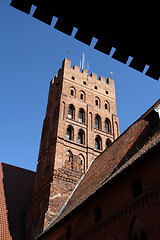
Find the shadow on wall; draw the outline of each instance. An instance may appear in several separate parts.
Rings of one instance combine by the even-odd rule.
[[[32,192],[34,184],[35,174],[35,172],[30,171],[6,164],[2,163],[4,177],[3,180],[4,188],[6,203],[6,207],[8,211],[8,220],[10,233],[12,237],[13,240],[25,240],[25,214],[26,210],[31,200]]]

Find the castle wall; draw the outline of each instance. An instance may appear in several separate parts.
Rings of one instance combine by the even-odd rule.
[[[41,237],[39,239],[47,240],[54,239],[58,240],[69,239],[85,239],[92,240],[97,239],[101,240],[106,239],[111,240],[115,239],[134,240],[132,239],[144,240],[151,239],[149,240],[159,239],[160,233],[159,227],[160,223],[159,213],[160,197],[160,178],[159,173],[160,169],[159,160],[159,149],[145,156],[143,160],[136,164],[136,166],[130,168],[107,186],[88,201],[76,211],[65,219],[62,224],[57,225]],[[137,197],[134,196],[133,189],[133,184],[137,179],[141,179],[142,191]],[[100,219],[96,222],[95,219],[96,219],[95,215],[96,209],[101,209]],[[70,237],[67,238],[68,229],[70,229]]]

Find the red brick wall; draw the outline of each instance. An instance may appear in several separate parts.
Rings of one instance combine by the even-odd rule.
[[[71,239],[104,239],[111,240],[115,239],[133,240],[133,236],[137,234],[138,240],[143,230],[147,234],[147,239],[154,240],[160,238],[160,219],[159,215],[160,197],[160,177],[159,150],[156,152],[152,152],[153,155],[147,156],[133,167],[128,169],[124,174],[120,176],[111,184],[102,191],[100,192],[72,215],[70,216],[60,224],[49,231],[47,235],[42,238],[47,240],[54,239],[66,239],[66,234],[68,226],[71,226]],[[133,198],[132,189],[132,182],[139,178],[141,179],[143,188],[143,194],[136,198]],[[102,210],[102,219],[97,223],[95,223],[95,208],[100,206]]]
[[[106,147],[106,140],[113,142],[119,135],[119,124],[116,107],[114,79],[109,78],[106,84],[106,79],[101,77],[97,80],[97,75],[93,72],[90,77],[87,70],[80,71],[78,66],[71,67],[71,61],[67,59],[64,59],[62,67],[59,71],[57,76],[51,81],[50,85],[46,115],[43,125],[36,176],[32,201],[28,211],[28,219],[27,230],[29,233],[29,239],[31,240],[32,232],[35,232],[35,236],[39,234],[42,230],[50,221],[55,216],[56,216],[70,195],[77,183],[80,177],[88,168],[92,160],[100,154]],[[74,157],[73,159],[74,167],[78,161],[82,163],[79,169],[70,169],[66,172],[67,151],[71,151]],[[70,124],[74,130],[74,136],[72,140],[66,140],[66,134],[67,128]],[[101,138],[102,142],[101,150],[95,150],[95,139],[98,134]],[[96,113],[101,117],[101,125],[100,129],[94,128]],[[74,118],[72,119],[68,118],[68,108],[71,103],[74,107]],[[84,131],[84,144],[78,143],[78,134],[79,130]],[[79,110],[81,108],[85,111],[84,123],[79,122]],[[109,132],[105,132],[105,119],[108,118],[110,122],[110,127]],[[98,106],[95,105],[95,99],[98,99]],[[57,177],[59,172],[62,177]],[[74,175],[75,181],[71,181]],[[71,95],[71,90],[73,91]]]

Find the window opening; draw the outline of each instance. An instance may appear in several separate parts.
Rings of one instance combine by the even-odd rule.
[[[79,111],[79,122],[83,123],[83,115],[82,111]]]
[[[72,88],[70,93],[73,97],[74,93],[74,92]]]
[[[135,180],[132,184],[132,188],[133,198],[135,198],[139,196],[143,193],[143,189],[141,179],[139,179]]]
[[[84,96],[82,92],[80,95],[80,99],[83,100],[84,98]]]
[[[70,105],[68,109],[68,118],[73,119],[74,119],[74,106],[72,105]]]
[[[71,140],[71,128],[70,130],[68,127],[67,132],[66,138],[69,140]]]
[[[79,112],[79,116],[78,120],[80,123],[84,123],[85,121],[85,114],[83,109],[80,109]]]
[[[99,129],[99,120],[96,116],[95,121],[95,128],[98,129]]]
[[[66,138],[68,140],[73,140],[73,129],[70,125],[67,129]]]
[[[95,120],[95,127],[96,129],[100,129],[101,127],[101,120],[99,115],[96,115]]]
[[[97,150],[101,150],[101,139],[98,135],[95,140],[95,149]]]
[[[105,130],[108,134],[110,131],[110,123],[108,119],[106,119],[105,122]]]
[[[96,209],[95,207],[95,223],[96,223],[102,219],[102,212],[101,207],[97,207]]]
[[[84,134],[83,130],[80,130],[78,133],[78,143],[80,144],[84,144]]]

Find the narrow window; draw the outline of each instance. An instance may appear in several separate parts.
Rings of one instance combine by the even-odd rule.
[[[79,122],[83,123],[83,115],[82,111],[79,111]]]
[[[135,180],[132,184],[132,188],[133,198],[137,198],[139,196],[143,193],[143,189],[141,179],[139,179]]]
[[[83,81],[83,84],[86,85],[86,83],[87,82]]]
[[[106,94],[108,94],[108,91],[106,89]]]
[[[74,97],[76,97],[76,91],[74,87],[71,87],[70,90],[70,95]]]
[[[73,105],[69,105],[68,112],[68,118],[73,119],[74,119],[74,112],[75,110]]]
[[[93,87],[97,90],[97,86]]]
[[[109,119],[105,119],[105,130],[108,134],[110,131],[110,123]]]
[[[95,105],[99,107],[100,107],[100,100],[97,96],[95,99]]]
[[[105,103],[105,109],[108,109],[107,103]]]
[[[66,135],[66,139],[69,140],[73,140],[74,132],[73,131],[73,127],[70,125],[67,129]]]
[[[80,130],[78,133],[78,143],[80,144],[84,144],[84,141],[85,135],[83,130]]]
[[[79,116],[78,121],[82,123],[85,123],[85,113],[83,109],[80,109],[79,112]]]
[[[66,139],[71,140],[71,129],[69,128],[68,127],[67,132]]]
[[[72,76],[72,80],[75,80],[75,78],[76,77]]]
[[[101,129],[101,119],[99,115],[96,115],[95,120],[95,128],[97,129]]]
[[[100,137],[101,136],[97,136],[95,140],[95,149],[98,150],[102,150],[102,141]]]
[[[95,128],[98,129],[99,129],[99,120],[96,116],[95,121]]]
[[[102,212],[101,207],[97,207],[96,209],[95,207],[95,223],[99,222],[102,218]]]
[[[74,92],[72,88],[70,93],[72,97],[74,94]]]
[[[80,100],[85,101],[85,92],[83,91],[82,90],[79,94],[79,96]]]
[[[84,98],[84,96],[81,92],[80,97],[80,99],[83,100]]]

